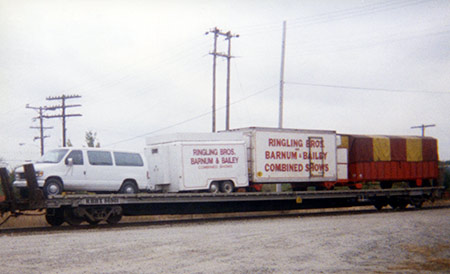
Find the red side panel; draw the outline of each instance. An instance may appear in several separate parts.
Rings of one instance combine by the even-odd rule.
[[[427,162],[385,162],[355,163],[349,164],[349,180],[353,182],[368,181],[399,181],[404,180],[427,179],[436,179],[438,175],[438,164],[434,161]]]

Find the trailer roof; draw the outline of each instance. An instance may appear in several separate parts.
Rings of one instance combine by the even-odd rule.
[[[244,128],[241,128],[233,129],[227,132],[248,132],[250,131],[255,132],[259,131],[264,132],[283,132],[302,133],[306,133],[311,134],[309,133],[322,134],[336,134],[336,131],[332,130],[327,130],[307,129],[302,129],[282,128],[262,127],[248,127]]]

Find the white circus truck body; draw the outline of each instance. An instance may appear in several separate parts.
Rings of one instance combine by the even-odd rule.
[[[336,141],[337,139],[335,131],[262,128],[253,127],[233,130],[233,132],[242,132],[246,138],[249,173],[249,179],[251,183],[300,183],[300,185],[309,186],[319,185],[320,183],[337,181],[337,150]]]
[[[146,138],[145,157],[146,157],[150,174],[150,187],[151,191],[173,192],[208,190],[212,192],[230,192],[238,188],[249,186],[246,146],[243,134],[239,132],[233,133],[179,133]]]

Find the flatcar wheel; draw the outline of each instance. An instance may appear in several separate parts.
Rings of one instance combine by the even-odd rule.
[[[217,182],[212,182],[210,186],[209,191],[211,193],[218,193],[219,191],[219,183]]]
[[[109,224],[115,224],[119,223],[120,219],[121,221],[122,215],[120,214],[118,215],[116,214],[112,215],[110,215],[106,221]]]
[[[58,208],[56,209],[47,209],[46,215],[45,216],[47,223],[54,227],[61,226],[64,222],[64,213],[62,209]]]
[[[388,204],[392,207],[391,208],[395,210],[396,209],[400,206],[399,205],[397,201],[392,201]]]
[[[85,219],[75,216],[75,215],[73,211],[74,210],[70,208],[66,208],[64,211],[64,218],[67,223],[73,226],[77,226],[81,224],[84,220]]]
[[[93,221],[87,218],[86,220],[89,224],[89,225],[93,226],[97,225],[100,221],[101,220],[97,220]]]
[[[402,210],[406,208],[408,204],[409,203],[405,201],[401,201],[398,203],[398,207],[401,211]]]
[[[418,201],[414,203],[414,207],[417,209],[418,209],[422,208],[423,204],[423,201]]]
[[[381,211],[382,209],[385,205],[386,204],[380,203],[375,203],[374,206],[378,211]]]

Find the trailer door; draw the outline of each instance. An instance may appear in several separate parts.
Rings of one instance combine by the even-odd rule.
[[[154,188],[157,185],[161,185],[170,184],[170,179],[168,175],[169,162],[168,147],[166,146],[158,146],[156,147],[151,147],[147,153],[147,158],[150,175],[150,181]]]

